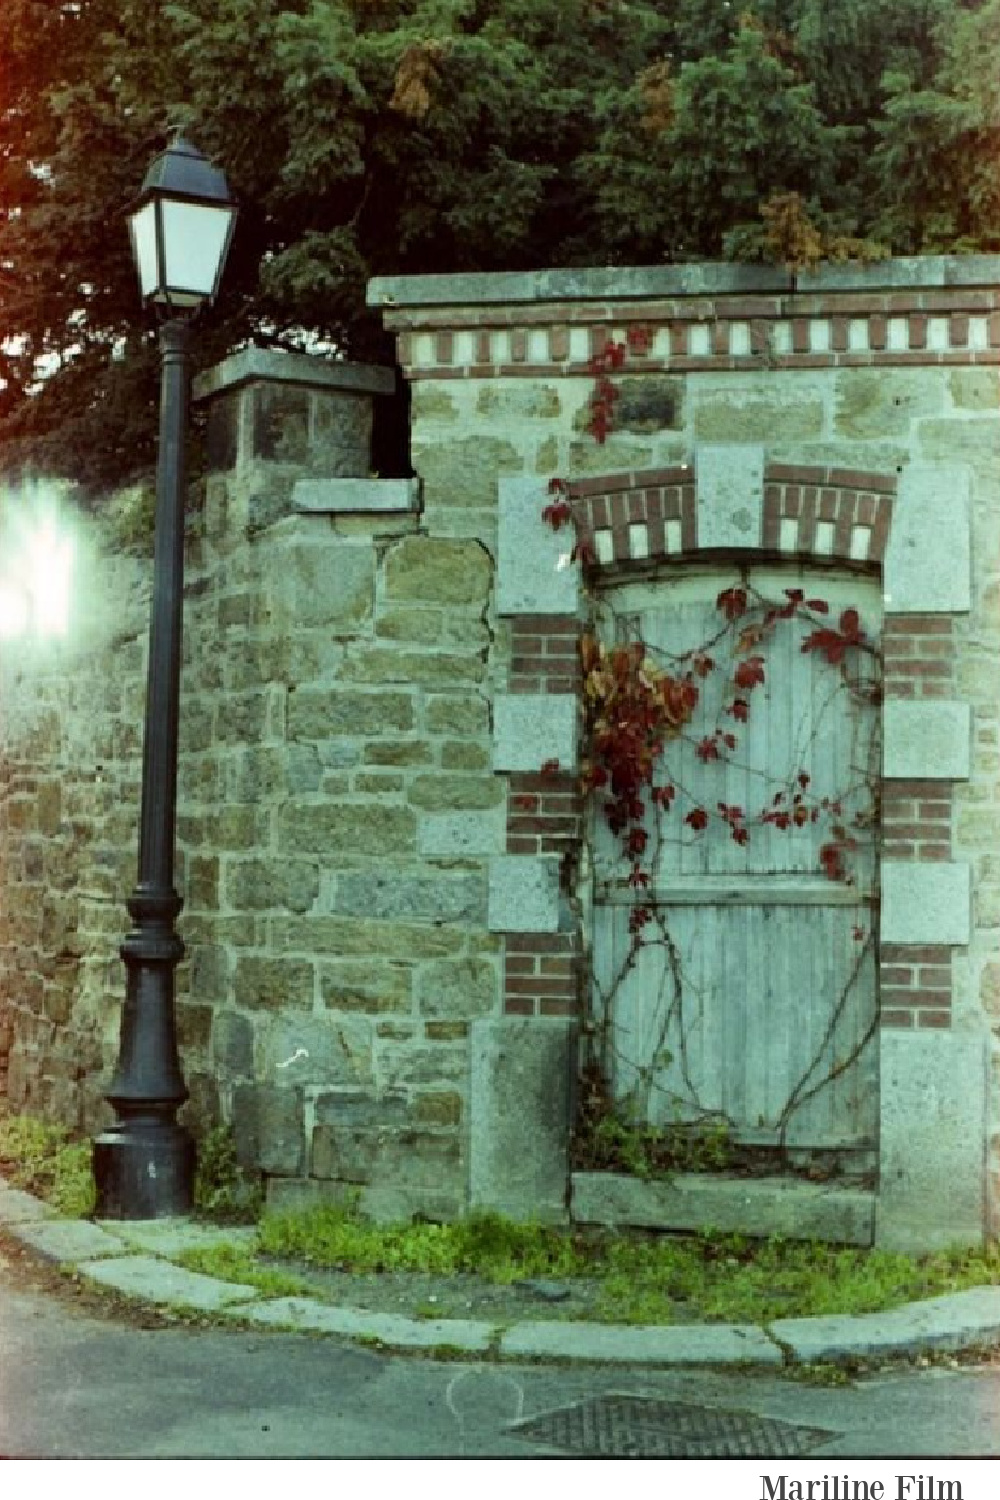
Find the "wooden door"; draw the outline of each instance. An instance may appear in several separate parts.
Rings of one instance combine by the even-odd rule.
[[[607,1019],[605,1065],[615,1098],[639,1120],[656,1125],[712,1119],[727,1121],[732,1141],[808,1153],[832,1153],[868,1171],[874,1164],[877,1118],[876,955],[877,912],[875,828],[880,760],[877,656],[872,652],[849,651],[839,666],[803,644],[824,620],[835,629],[844,609],[857,609],[866,640],[879,642],[882,603],[877,581],[863,574],[775,567],[680,569],[647,582],[613,586],[603,595],[601,632],[606,641],[643,640],[657,664],[685,668],[684,654],[717,637],[726,620],[716,601],[727,588],[746,587],[751,603],[760,598],[784,604],[793,589],[828,603],[828,615],[779,620],[763,650],[765,679],[749,693],[746,723],[725,714],[733,700],[734,628],[713,650],[717,665],[700,683],[700,701],[682,737],[668,743],[654,780],[677,788],[670,812],[659,816],[659,837],[647,810],[649,889],[628,884],[628,864],[598,809],[593,822],[593,1003],[597,1022]],[[752,822],[756,811],[792,808],[797,793],[811,815],[802,825]],[[707,762],[697,747],[720,723],[735,732],[737,747]],[[837,826],[857,845],[843,855],[841,877],[822,862]],[[738,843],[718,804],[743,808],[748,820],[746,843]],[[629,920],[638,905],[653,914],[636,950]],[[709,811],[708,825],[700,833],[684,821],[695,806]]]

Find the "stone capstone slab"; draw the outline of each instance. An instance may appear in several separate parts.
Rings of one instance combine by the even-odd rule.
[[[887,613],[969,612],[971,604],[971,477],[968,468],[945,464],[917,463],[903,469],[893,510],[884,568],[884,605]],[[962,440],[956,432],[956,445]]]
[[[494,700],[494,726],[492,767],[495,772],[538,772],[547,761],[556,760],[561,771],[575,772],[577,765],[579,707],[575,694],[497,694]]]
[[[764,491],[764,450],[763,445],[741,444],[699,444],[695,450],[695,469],[697,476],[697,534],[699,548],[727,548],[752,549],[761,547]]]
[[[564,1222],[567,1216],[568,1146],[572,1119],[576,1029],[571,1021],[556,1018],[504,1017],[474,1021],[470,1030],[470,1198],[473,1207],[495,1210],[515,1219],[541,1218],[551,1222]]]
[[[300,479],[295,482],[292,492],[292,510],[310,514],[365,514],[410,513],[419,510],[420,484],[417,479],[374,479],[341,477]]]
[[[556,533],[542,521],[541,514],[548,501],[545,482],[537,477],[501,476],[498,481],[499,507],[496,588],[496,608],[499,615],[516,616],[526,614],[576,614],[581,603],[579,569],[568,563],[574,540],[573,533],[565,527]]]
[[[490,859],[488,919],[489,930],[495,932],[557,932],[560,923],[559,857],[555,855],[530,856],[498,855]]]
[[[971,706],[968,702],[941,700],[887,700],[883,706],[883,776],[888,779],[967,780],[970,775],[971,751]]]
[[[241,1307],[229,1309],[229,1315],[245,1318],[255,1323],[286,1328],[297,1328],[377,1342],[399,1348],[431,1349],[442,1345],[474,1352],[485,1352],[490,1349],[495,1331],[492,1324],[472,1320],[412,1319],[399,1315],[370,1312],[365,1310],[333,1307],[310,1298],[287,1297],[263,1302],[245,1310]]]
[[[24,1221],[18,1224],[17,1238],[47,1258],[62,1263],[121,1256],[128,1252],[124,1238],[88,1221],[51,1219],[39,1221]]]
[[[230,1304],[247,1302],[259,1295],[254,1287],[218,1281],[211,1277],[175,1266],[165,1261],[145,1256],[131,1256],[124,1259],[84,1261],[77,1268],[81,1276],[131,1296],[162,1305],[174,1305],[205,1311],[218,1311]]]
[[[395,388],[395,373],[391,368],[328,359],[312,355],[255,347],[251,347],[235,353],[197,377],[192,384],[192,399],[197,402],[249,381],[288,383],[367,394],[391,394]]]
[[[574,1222],[614,1227],[622,1226],[699,1232],[705,1229],[763,1237],[776,1236],[870,1246],[874,1237],[875,1196],[870,1191],[777,1178],[754,1179],[680,1173],[664,1181],[647,1181],[616,1173],[574,1173],[572,1179],[571,1216]]]
[[[977,1287],[958,1293],[945,1295],[884,1312],[855,1316],[833,1316],[780,1320],[769,1324],[767,1330],[791,1355],[794,1360],[801,1363],[913,1353],[931,1349],[954,1349],[996,1339],[1000,1332],[1000,1287]]]
[[[644,1327],[603,1324],[587,1324],[542,1320],[517,1324],[505,1332],[500,1341],[501,1356],[528,1358],[566,1358],[608,1363],[667,1365],[782,1365],[784,1356],[776,1343],[758,1328],[744,1325]]]
[[[880,934],[882,943],[964,945],[969,942],[971,915],[971,866],[966,863],[912,863],[900,861],[883,861],[881,865],[882,900]]]
[[[887,1028],[880,1034],[880,1165],[876,1220],[876,1246],[906,1253],[922,1253],[961,1245],[982,1246],[986,1230],[984,1143],[986,1139],[988,1058],[985,1037],[947,1031],[925,1032],[897,1031]]]

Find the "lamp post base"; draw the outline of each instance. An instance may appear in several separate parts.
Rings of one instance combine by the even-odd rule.
[[[174,1122],[150,1121],[124,1121],[95,1138],[93,1152],[93,1169],[96,1187],[96,1217],[107,1219],[148,1219],[188,1215],[192,1212],[195,1171],[195,1145],[188,1132]]]

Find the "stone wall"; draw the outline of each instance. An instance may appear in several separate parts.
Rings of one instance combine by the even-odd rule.
[[[589,580],[707,556],[794,558],[877,568],[883,585],[885,672],[880,1013],[881,1165],[874,1231],[882,1244],[925,1245],[995,1233],[1000,1195],[1000,1000],[998,870],[995,855],[1000,734],[995,684],[1000,635],[1000,382],[1000,261],[973,257],[826,268],[796,281],[775,269],[708,266],[376,281],[369,294],[398,338],[399,357],[413,388],[413,463],[424,480],[427,524],[482,538],[497,556],[497,608],[509,673],[495,705],[494,769],[508,780],[507,851],[492,865],[491,927],[504,933],[504,1025],[551,1038],[583,995],[586,914],[574,913],[571,855],[580,845],[573,781],[576,700],[575,641],[590,605],[564,538],[538,526],[550,478],[564,479],[578,531],[596,554]],[[608,370],[617,347],[611,426],[603,442],[594,436],[595,371]],[[567,775],[538,776],[553,758]]]
[[[466,1201],[469,1021],[497,1008],[499,940],[486,932],[486,854],[500,842],[503,790],[490,771],[491,558],[477,538],[431,536],[419,525],[413,481],[375,479],[368,471],[372,394],[392,388],[393,373],[249,352],[216,369],[196,390],[209,407],[210,475],[191,501],[187,555],[178,820],[178,876],[186,957],[178,973],[178,1026],[192,1125],[231,1121],[242,1160],[272,1178],[274,1198],[357,1187],[372,1212],[459,1212]],[[109,1117],[100,1095],[114,1061],[124,974],[115,952],[128,924],[122,902],[134,879],[150,562],[121,550],[147,497],[135,492],[90,518],[63,502],[63,524],[75,528],[79,554],[70,630],[65,640],[3,642],[2,715],[0,978],[10,1104],[92,1131]]]
[[[243,1160],[265,1172],[272,1202],[299,1203],[356,1191],[372,1213],[454,1214],[475,1205],[558,1219],[570,1212],[568,1157],[578,1021],[585,1010],[586,889],[578,868],[576,641],[601,577],[713,555],[839,561],[879,572],[886,620],[881,943],[881,1172],[874,1232],[883,1243],[924,1245],[996,1231],[1000,1188],[1000,867],[993,849],[1000,812],[1000,715],[994,686],[1000,639],[1000,261],[969,258],[824,269],[795,283],[776,270],[712,266],[380,281],[371,285],[411,385],[413,482],[368,473],[369,401],[392,375],[250,351],[217,368],[197,390],[207,404],[210,471],[190,513],[178,835],[186,960],[178,975],[182,1054],[194,1117],[231,1121]],[[77,525],[83,561],[69,640],[0,644],[0,1044],[9,1045],[10,1100],[95,1129],[116,1045],[125,896],[133,877],[150,567],[124,545],[140,495]],[[587,586],[540,515],[553,476],[564,478],[578,526],[597,557]],[[594,364],[620,343],[626,350],[607,441],[592,435]]]

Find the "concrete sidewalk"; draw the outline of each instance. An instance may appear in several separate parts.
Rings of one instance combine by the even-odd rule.
[[[215,1228],[184,1220],[104,1223],[59,1218],[45,1203],[0,1181],[0,1228],[45,1259],[70,1267],[78,1277],[143,1302],[213,1314],[263,1328],[322,1333],[402,1350],[431,1350],[527,1359],[652,1366],[770,1367],[910,1356],[931,1351],[956,1351],[1000,1340],[1000,1287],[986,1286],[933,1298],[882,1313],[778,1320],[762,1326],[710,1324],[645,1327],[576,1321],[519,1320],[510,1326],[475,1320],[412,1318],[396,1314],[337,1307],[310,1297],[267,1297],[253,1287],[224,1281],[179,1267],[172,1259],[193,1246],[253,1243],[254,1228]]]

